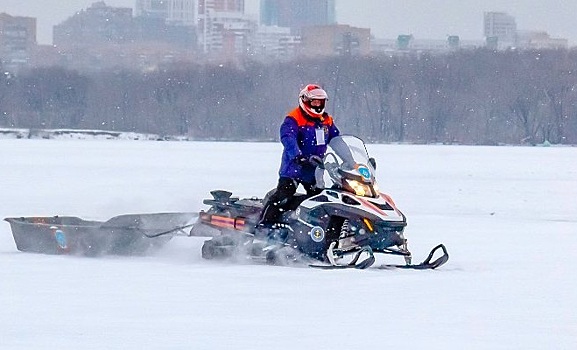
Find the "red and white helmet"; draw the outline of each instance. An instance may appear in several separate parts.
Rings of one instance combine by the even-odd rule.
[[[300,91],[299,96],[299,105],[306,113],[312,117],[318,118],[322,117],[325,109],[325,105],[328,98],[326,91],[322,89],[319,85],[313,84],[309,84]]]

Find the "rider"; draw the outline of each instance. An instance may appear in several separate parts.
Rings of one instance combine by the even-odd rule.
[[[316,84],[308,84],[299,92],[299,106],[289,112],[280,128],[280,140],[284,147],[279,174],[278,184],[275,191],[266,202],[257,228],[275,228],[285,205],[295,193],[299,184],[303,186],[309,196],[319,193],[322,189],[315,187],[315,169],[321,163],[326,151],[328,142],[340,133],[331,116],[325,112],[325,107],[328,96],[325,90]]]

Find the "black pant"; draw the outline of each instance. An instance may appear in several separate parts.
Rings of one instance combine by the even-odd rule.
[[[316,194],[320,193],[320,189],[316,188],[314,184],[300,182],[297,180],[285,177],[280,177],[275,192],[269,197],[264,206],[260,222],[262,224],[268,224],[278,222],[282,212],[285,208],[284,207],[295,194],[299,184],[301,184],[305,189],[308,196],[312,196]]]

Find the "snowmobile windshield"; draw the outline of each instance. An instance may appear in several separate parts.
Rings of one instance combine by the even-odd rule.
[[[341,136],[333,138],[329,144],[329,151],[325,159],[325,168],[332,184],[345,189],[360,196],[374,197],[378,197],[379,193],[376,184],[374,162],[369,156],[363,141],[357,137],[353,136]]]

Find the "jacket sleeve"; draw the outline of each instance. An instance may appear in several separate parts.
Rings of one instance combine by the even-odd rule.
[[[280,139],[286,151],[284,152],[288,159],[292,159],[301,154],[301,152],[298,146],[297,135],[298,131],[298,127],[297,123],[294,119],[290,117],[286,117],[280,128]]]
[[[339,130],[333,122],[330,126],[329,129],[329,142],[332,138],[336,137],[340,135],[340,131]]]

